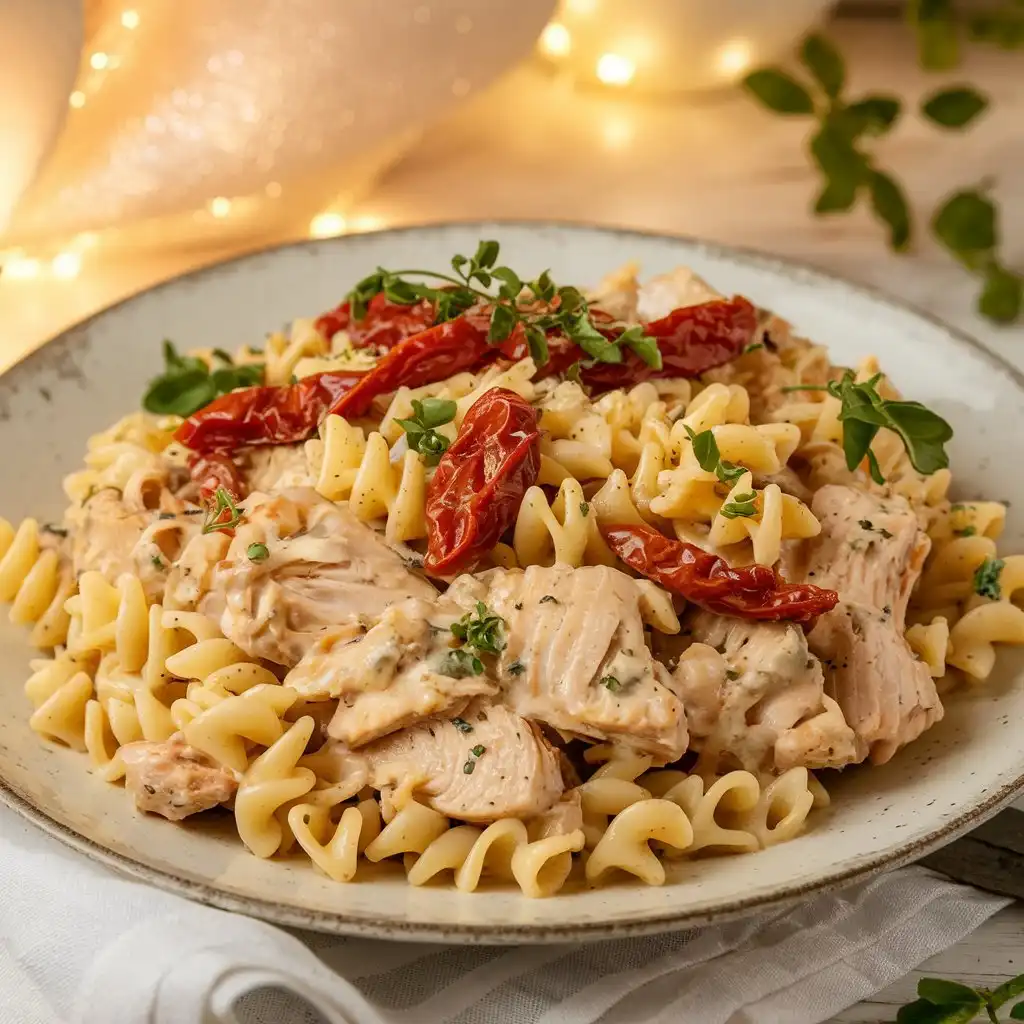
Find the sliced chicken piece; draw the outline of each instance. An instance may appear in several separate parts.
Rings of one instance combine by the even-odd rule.
[[[363,636],[349,639],[332,634],[317,641],[285,678],[285,684],[309,699],[340,698],[327,734],[355,748],[428,717],[441,714],[458,715],[473,696],[497,693],[497,685],[484,674],[474,674],[466,662],[452,657],[451,623],[461,616],[461,610],[450,605],[447,613],[440,606],[414,599],[386,609],[379,622]]]
[[[175,573],[169,589],[180,606],[192,605],[218,623],[224,634],[250,655],[293,667],[319,638],[331,630],[343,629],[352,637],[377,620],[390,605],[415,597],[430,599],[438,595],[431,585],[408,569],[400,556],[386,546],[382,538],[343,507],[326,500],[309,488],[296,488],[274,496],[252,495],[245,505],[245,516],[225,554],[203,537],[196,557],[187,549],[182,558],[190,573]],[[195,578],[203,580],[197,589]]]
[[[809,652],[804,632],[793,623],[750,622],[699,611],[684,619],[684,632],[688,630],[695,645],[678,660],[673,676],[675,687],[687,707],[694,750],[700,751],[702,766],[713,772],[740,767],[756,773],[778,773],[793,767],[821,768],[842,766],[856,760],[856,739],[835,702],[825,695],[821,662]]]
[[[640,320],[646,322],[662,318],[677,308],[700,304],[722,298],[722,294],[714,289],[689,268],[677,267],[672,271],[654,277],[639,287],[637,310]]]
[[[207,810],[232,798],[239,785],[234,774],[204,753],[186,744],[179,733],[164,742],[133,742],[121,747],[119,751],[126,768],[126,788],[131,791],[139,810],[159,814],[172,821],[179,821],[190,815]]]
[[[583,820],[581,796],[578,790],[574,789],[565,793],[558,802],[530,822],[529,829],[531,841],[558,835],[565,835],[583,828]]]
[[[542,814],[554,805],[564,791],[558,757],[536,726],[501,705],[479,700],[472,702],[460,718],[453,720],[433,719],[391,735],[359,751],[369,762],[371,784],[376,787],[411,785],[428,804],[441,813],[463,821],[487,822],[506,817],[528,818]]]
[[[290,488],[315,486],[315,478],[310,472],[303,445],[274,445],[253,447],[245,450],[236,458],[249,492],[275,492]]]
[[[148,599],[154,603],[162,599],[169,570],[189,539],[201,531],[202,516],[192,514],[166,491],[167,502],[157,500],[151,508],[140,497],[133,499],[127,489],[124,494],[111,487],[95,492],[71,518],[73,568],[77,575],[89,570],[99,571],[112,585],[124,573],[136,574],[142,582]],[[178,511],[161,511],[160,504],[175,505]]]
[[[901,497],[883,498],[852,488],[830,484],[817,492],[811,507],[822,526],[822,534],[810,541],[804,553],[802,577],[811,583],[838,591],[841,599],[836,608],[820,618],[808,638],[811,649],[824,661],[827,694],[835,698],[858,739],[859,760],[869,755],[874,764],[888,761],[899,747],[909,743],[943,716],[943,708],[927,665],[917,660],[904,638],[906,607],[930,547],[928,536],[919,529],[915,514]],[[799,573],[796,560],[791,561],[790,572]]]
[[[552,567],[531,566],[524,572],[498,569],[456,580],[445,596],[470,611],[479,600],[504,620],[506,645],[498,661],[497,674],[504,690],[505,702],[523,717],[548,724],[564,735],[611,741],[651,754],[661,762],[677,760],[687,750],[687,723],[683,704],[667,685],[668,671],[655,660],[646,643],[641,609],[645,602],[644,589],[628,575],[606,566],[574,568],[559,564]]]
[[[638,282],[638,264],[630,262],[607,274],[588,297],[593,304],[612,316],[627,323],[637,322]]]

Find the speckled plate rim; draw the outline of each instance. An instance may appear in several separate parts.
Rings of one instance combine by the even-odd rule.
[[[278,925],[338,934],[415,942],[454,942],[464,944],[548,944],[632,937],[729,921],[761,911],[780,910],[810,896],[830,892],[915,861],[989,819],[1024,792],[1024,772],[929,834],[887,850],[854,865],[805,883],[788,884],[769,894],[723,901],[715,910],[688,911],[670,910],[662,914],[648,914],[642,921],[606,923],[597,921],[566,925],[449,925],[412,924],[364,915],[355,917],[333,912],[313,912],[250,896],[235,896],[213,886],[148,866],[105,847],[63,825],[6,780],[0,777],[0,802],[68,846],[123,873],[208,906],[253,916]],[[380,236],[412,234],[447,227],[478,228],[481,235],[507,228],[600,232],[623,240],[646,239],[680,243],[714,257],[730,259],[795,279],[834,284],[902,314],[909,314],[944,332],[954,344],[968,348],[1024,392],[1024,375],[971,336],[936,317],[877,288],[857,283],[799,261],[748,248],[715,243],[684,235],[569,221],[504,219],[429,222],[365,233]],[[218,261],[136,292],[71,326],[38,346],[0,375],[0,381],[31,373],[49,345],[69,340],[97,320],[142,296],[283,251],[309,247],[308,240],[257,249],[227,260]],[[343,245],[357,234],[314,243]]]

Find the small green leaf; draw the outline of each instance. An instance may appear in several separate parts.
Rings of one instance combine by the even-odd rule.
[[[269,549],[265,544],[257,542],[249,545],[247,549],[247,557],[253,562],[258,563],[266,560],[269,556]]]
[[[724,518],[730,519],[751,517],[757,515],[756,494],[752,491],[738,494],[730,501],[722,505],[719,511]]]
[[[204,369],[177,373],[172,375],[164,375],[152,381],[143,398],[142,405],[146,411],[159,415],[177,415],[186,417],[213,401],[217,394],[217,388],[212,378]]]
[[[967,1024],[975,1019],[979,1007],[971,1004],[959,1004],[940,1006],[923,999],[919,999],[899,1009],[897,1016],[897,1024]]]
[[[973,1004],[979,1007],[983,1004],[983,1000],[977,991],[972,988],[956,982],[937,978],[923,978],[918,982],[917,991],[919,996],[938,1006],[955,1005],[968,1005]]]
[[[535,326],[526,326],[525,331],[528,345],[534,364],[538,367],[544,366],[549,360],[549,350],[544,330]]]
[[[989,102],[987,97],[968,86],[958,86],[937,91],[921,103],[921,110],[923,115],[942,127],[958,129],[966,126],[986,109]]]
[[[997,602],[1001,596],[1001,589],[1000,578],[1006,562],[1002,559],[986,557],[975,571],[973,579],[973,589],[977,595]]]
[[[820,169],[829,187],[837,194],[856,193],[860,186],[866,182],[869,170],[867,160],[853,145],[848,124],[840,119],[828,118],[810,140],[809,146],[812,157]]]
[[[1024,1001],[1023,1001],[1016,1004],[1011,1010],[1009,1016],[1011,1020],[1024,1021]]]
[[[900,252],[906,250],[911,238],[911,216],[905,195],[901,187],[891,176],[879,171],[872,171],[869,181],[872,208],[877,217],[890,227],[890,245],[893,250]]]
[[[427,397],[421,400],[413,400],[412,406],[417,419],[427,429],[435,428],[453,421],[457,412],[457,404],[454,400],[431,397]]]
[[[487,339],[489,343],[504,341],[509,337],[518,322],[518,317],[515,310],[511,306],[503,304],[496,304],[492,310],[490,324]]]
[[[801,48],[800,57],[803,64],[811,73],[829,97],[834,98],[838,97],[842,90],[845,82],[845,64],[842,56],[828,39],[818,34],[811,34],[806,37]]]
[[[901,101],[895,97],[879,95],[872,95],[847,106],[845,113],[857,126],[857,134],[864,132],[874,135],[882,135],[894,126],[901,112]]]
[[[986,271],[984,288],[978,300],[978,310],[983,316],[997,323],[1004,324],[1016,322],[1020,318],[1024,301],[1024,278],[994,263]]]
[[[500,247],[498,242],[494,240],[484,240],[479,242],[473,261],[478,267],[489,268],[493,266],[498,256]]]
[[[603,686],[611,692],[618,692],[622,687],[621,682],[614,675],[605,675],[599,679],[599,685]]]
[[[644,363],[656,370],[661,370],[663,365],[660,349],[656,338],[645,335],[642,326],[637,325],[627,329],[617,340],[620,347],[625,346],[632,350],[642,359]]]
[[[786,115],[806,115],[814,113],[814,102],[806,88],[786,72],[778,69],[767,68],[751,72],[743,81],[743,87],[765,106],[778,113]]]
[[[815,213],[821,215],[839,212],[845,212],[851,209],[856,201],[860,186],[859,180],[848,178],[828,179],[817,197],[813,208]]]
[[[1020,996],[1024,996],[1024,974],[1022,974],[1004,983],[991,992],[991,997],[992,1001],[995,1005],[999,1006],[1007,1002]],[[1012,1019],[1024,1019],[1018,1016]],[[1015,1007],[1016,1011],[1020,1007]]]
[[[988,253],[999,244],[996,207],[989,199],[978,191],[966,190],[954,194],[948,198],[933,216],[932,227],[935,234],[945,246],[970,266],[974,266],[979,255]]]
[[[499,289],[500,296],[510,301],[515,301],[523,288],[523,283],[516,273],[507,267],[497,267],[492,270],[492,277],[502,283]]]

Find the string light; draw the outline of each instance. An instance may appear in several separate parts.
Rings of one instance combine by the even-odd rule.
[[[733,40],[724,45],[719,51],[715,61],[717,67],[724,75],[736,76],[744,72],[752,62],[751,45],[745,40]]]
[[[97,51],[90,56],[90,66],[96,70],[102,70],[107,68],[109,63],[109,57],[105,52]]]
[[[137,11],[133,10],[125,10],[121,15],[121,23],[124,28],[132,30],[138,27],[140,21],[140,17]]]
[[[72,108],[79,109],[85,105],[86,99],[84,92],[80,90],[74,90],[69,97],[69,104]]]
[[[9,257],[2,265],[2,277],[11,280],[27,280],[35,278],[40,272],[40,260],[33,258],[29,258],[16,254]]]
[[[634,77],[636,72],[636,64],[628,58],[619,54],[611,53],[605,53],[600,56],[596,64],[595,72],[598,80],[607,85],[622,86],[628,85]]]
[[[571,35],[568,29],[560,23],[552,22],[546,26],[540,38],[541,49],[551,57],[561,57],[567,55],[571,50],[572,44]]]
[[[75,277],[79,274],[81,267],[81,257],[73,252],[61,252],[51,260],[50,268],[54,276],[61,279],[70,279]]]
[[[325,212],[317,215],[310,221],[309,230],[310,236],[314,238],[323,238],[335,236],[344,233],[347,225],[346,219],[342,215],[332,212]]]
[[[217,218],[227,217],[231,210],[231,200],[225,197],[219,196],[211,200],[209,204],[209,210],[212,215]]]

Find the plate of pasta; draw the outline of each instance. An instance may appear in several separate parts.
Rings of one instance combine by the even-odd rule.
[[[1010,727],[1023,716],[1024,564],[1013,439],[1024,426],[1021,378],[974,342],[877,294],[770,257],[655,235],[545,224],[479,224],[406,229],[284,247],[204,270],[129,299],[52,341],[5,374],[0,391],[0,598],[4,712],[0,719],[0,798],[74,847],[160,886],[284,924],[387,937],[488,942],[559,941],[669,930],[779,905],[911,860],[992,815],[1024,787],[1024,754]]]

